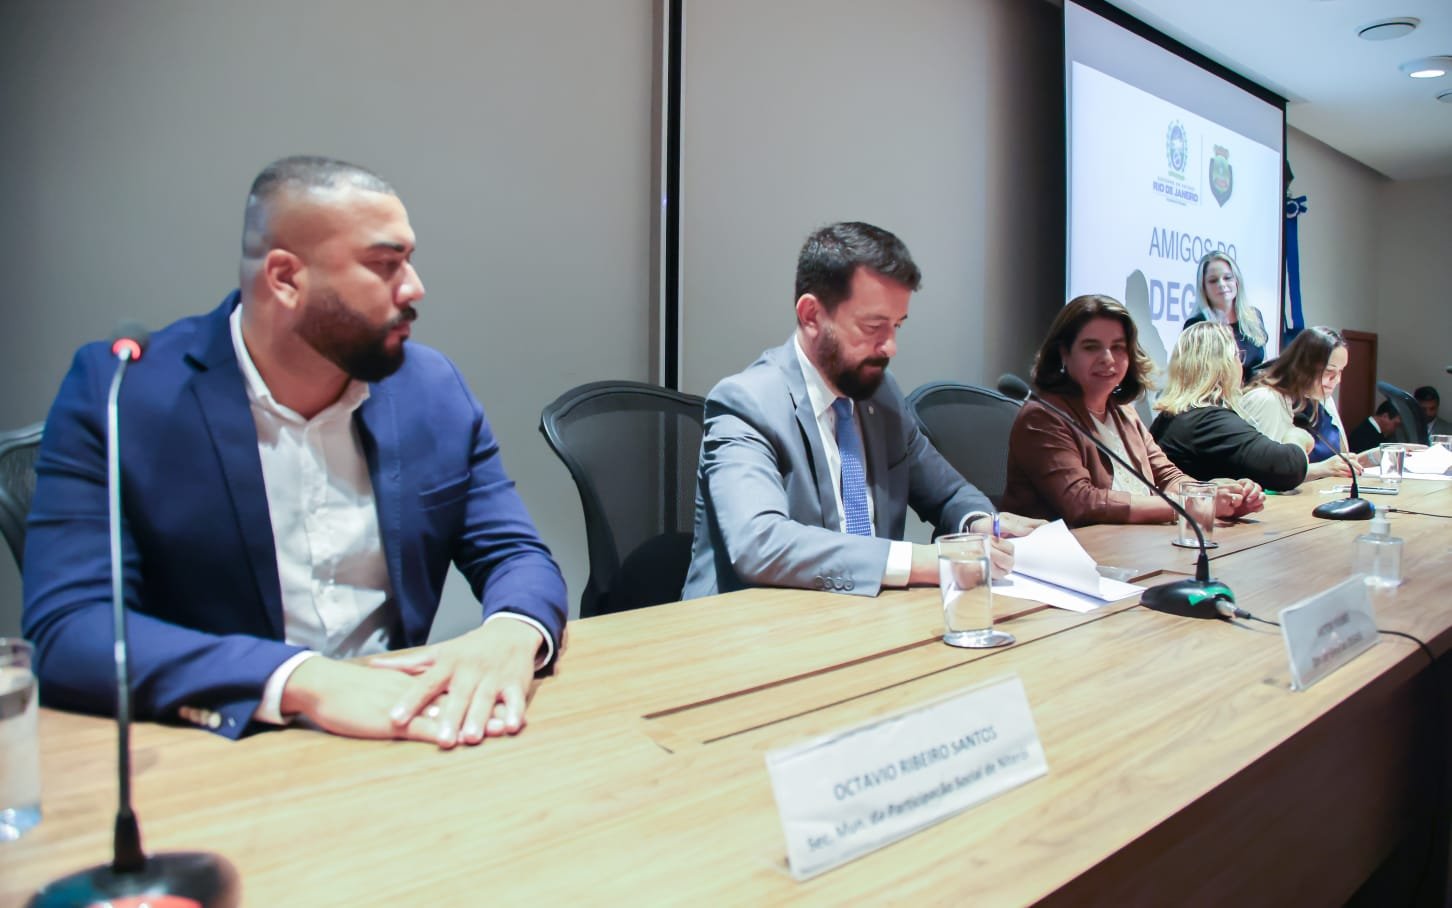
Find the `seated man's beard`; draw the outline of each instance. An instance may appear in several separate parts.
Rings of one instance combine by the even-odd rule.
[[[296,331],[310,346],[353,378],[365,382],[377,382],[395,373],[404,363],[406,342],[391,352],[387,346],[388,336],[400,323],[417,319],[416,309],[408,305],[380,326],[374,325],[343,302],[337,293],[329,291],[316,295],[305,308]]]
[[[885,371],[890,361],[888,357],[870,357],[848,368],[842,361],[841,347],[833,330],[828,327],[823,337],[825,371],[829,379],[844,395],[855,401],[865,400],[873,395],[879,388],[885,376]],[[872,367],[878,367],[872,374],[867,374]]]

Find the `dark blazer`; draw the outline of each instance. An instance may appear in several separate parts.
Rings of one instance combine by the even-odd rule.
[[[133,699],[137,717],[166,719],[215,711],[222,735],[242,735],[272,671],[301,648],[283,643],[284,622],[273,534],[252,414],[227,321],[240,296],[235,291],[212,313],[179,321],[155,334],[145,358],[130,367],[120,397],[124,572]],[[394,646],[425,644],[451,561],[482,600],[482,616],[508,610],[535,618],[549,631],[557,652],[566,614],[564,582],[502,467],[499,450],[482,410],[452,363],[435,350],[414,343],[398,373],[370,387],[370,396],[354,414],[375,494],[383,546],[398,612]],[[105,404],[115,363],[105,344],[81,347],[51,409],[36,467],[37,479],[24,567],[24,633],[36,646],[36,667],[44,699],[54,706],[100,712],[115,709],[107,506]]]
[[[951,467],[920,432],[894,379],[889,374],[873,396],[857,404],[874,507],[876,538],[840,533],[840,518],[815,416],[792,340],[766,352],[744,372],[724,379],[710,392],[705,405],[705,431],[699,463],[692,560],[682,596],[683,600],[754,586],[812,588],[871,596],[879,592],[891,541],[903,539],[907,506],[941,531],[956,531],[962,519],[975,511],[993,513],[992,503]]]
[[[1052,519],[1062,518],[1071,526],[1105,523],[1126,523],[1129,519],[1131,494],[1113,490],[1113,463],[1086,438],[1075,432],[1058,415],[1032,399],[1021,408],[1010,432],[1007,480],[1002,509],[1029,517]],[[1185,476],[1164,454],[1130,405],[1111,405],[1108,413],[1123,442],[1130,462],[1161,489]],[[1044,393],[1043,398],[1071,415],[1084,431],[1093,436],[1094,425],[1080,398]]]
[[[1364,421],[1349,431],[1348,438],[1348,450],[1352,452],[1360,452],[1375,448],[1390,440],[1388,436],[1384,435],[1373,417],[1369,417]]]
[[[1306,452],[1298,444],[1279,443],[1262,434],[1231,409],[1217,406],[1192,408],[1177,415],[1159,414],[1149,430],[1166,455],[1184,472],[1199,480],[1223,478],[1249,479],[1272,491],[1289,491],[1304,481],[1308,467]]]

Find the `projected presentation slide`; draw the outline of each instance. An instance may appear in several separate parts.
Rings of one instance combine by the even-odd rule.
[[[1144,347],[1163,366],[1187,318],[1196,313],[1200,303],[1195,282],[1197,262],[1207,251],[1227,251],[1242,270],[1245,298],[1261,312],[1271,338],[1265,354],[1275,356],[1280,318],[1281,152],[1075,60],[1071,65],[1069,160],[1069,296],[1100,292],[1124,301],[1140,324]]]

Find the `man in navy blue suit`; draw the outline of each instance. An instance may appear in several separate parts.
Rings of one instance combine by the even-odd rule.
[[[566,614],[564,581],[505,472],[488,421],[454,365],[437,351],[407,342],[424,288],[411,260],[416,240],[402,203],[387,182],[363,168],[326,158],[296,157],[277,161],[258,174],[247,199],[239,288],[211,313],[181,320],[156,333],[144,358],[129,370],[120,398],[124,571],[134,701],[139,717],[187,720],[233,738],[263,725],[301,721],[342,736],[416,738],[448,747],[520,731],[532,676],[549,668],[560,651]],[[47,420],[27,538],[24,632],[36,645],[41,690],[51,705],[98,712],[114,710],[105,462],[105,399],[115,361],[102,343],[79,350]],[[425,644],[451,562],[464,574],[482,605],[481,626],[452,640],[399,655],[385,652]]]

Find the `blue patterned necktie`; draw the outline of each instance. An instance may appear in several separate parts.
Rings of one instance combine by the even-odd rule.
[[[836,398],[832,405],[835,416],[835,436],[841,458],[841,488],[846,530],[850,534],[869,536],[873,534],[868,508],[862,440],[854,419],[851,402],[845,398]]]

